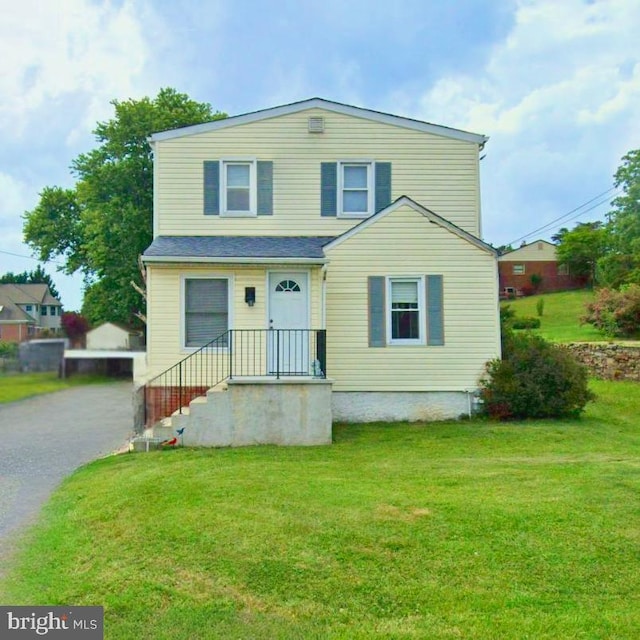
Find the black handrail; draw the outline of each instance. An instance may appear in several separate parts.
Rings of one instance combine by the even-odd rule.
[[[244,377],[264,377],[301,376],[326,378],[326,331],[309,329],[235,329],[227,331],[199,348],[162,373],[148,381],[144,388],[145,410],[145,425],[150,426],[178,411],[179,412],[195,398],[206,394],[207,390],[228,379]]]

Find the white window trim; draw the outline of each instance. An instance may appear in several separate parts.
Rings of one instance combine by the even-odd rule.
[[[226,279],[228,282],[228,330],[233,329],[233,302],[234,278],[232,274],[206,273],[198,272],[200,273],[186,273],[181,275],[180,288],[180,349],[182,353],[193,353],[202,347],[192,347],[186,346],[186,280],[199,279]],[[228,352],[228,347],[219,347],[219,351],[224,353]]]
[[[220,211],[222,216],[233,217],[257,217],[257,159],[254,157],[227,157],[221,159],[220,163],[221,171],[220,186],[221,184],[220,198],[221,202]],[[230,164],[248,164],[250,167],[250,178],[249,182],[250,196],[250,206],[249,211],[236,211],[227,209],[227,174],[226,167]]]
[[[426,344],[426,311],[425,288],[425,281],[424,276],[386,276],[386,322],[387,344],[397,346],[414,346]],[[417,282],[418,294],[418,315],[419,339],[392,339],[392,301],[391,290],[392,282]]]
[[[374,166],[375,161],[371,159],[351,159],[347,160],[341,160],[337,162],[338,173],[337,180],[337,217],[340,218],[362,219],[370,217],[374,212],[375,177]],[[343,170],[346,165],[367,165],[367,182],[368,188],[367,211],[362,213],[349,212],[345,213],[343,210],[343,194],[344,172]]]

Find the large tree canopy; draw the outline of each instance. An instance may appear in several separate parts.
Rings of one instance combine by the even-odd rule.
[[[590,284],[594,284],[597,261],[605,255],[607,243],[607,232],[602,223],[599,221],[595,222],[578,223],[573,230],[561,229],[553,238],[558,240],[557,257],[560,263],[568,266],[572,275],[585,277]]]
[[[0,277],[0,284],[47,284],[51,293],[56,299],[60,300],[60,296],[51,277],[44,270],[41,265],[38,265],[35,270],[22,272],[15,274],[11,272],[6,273]]]
[[[64,269],[67,273],[81,272],[86,285],[82,311],[91,323],[109,320],[129,323],[144,314],[144,301],[140,292],[144,284],[138,265],[138,257],[151,242],[153,209],[152,154],[148,139],[151,133],[225,118],[226,114],[212,111],[210,104],[197,102],[171,88],[165,88],[153,99],[146,97],[139,100],[112,101],[116,117],[106,122],[98,123],[94,132],[99,146],[90,152],[80,155],[72,162],[71,171],[77,178],[75,188],[46,187],[41,193],[38,205],[24,215],[24,238],[44,262],[58,256],[65,260]]]
[[[598,262],[599,278],[602,284],[613,287],[628,283],[640,283],[640,148],[629,152],[622,159],[622,163],[617,170],[614,179],[614,186],[622,189],[622,194],[613,200],[613,209],[609,214],[608,228],[610,237],[610,249],[606,256]]]

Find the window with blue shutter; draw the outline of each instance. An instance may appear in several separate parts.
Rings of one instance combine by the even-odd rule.
[[[204,214],[229,216],[248,217],[273,214],[273,161],[257,161],[250,159],[222,159],[214,161],[207,161],[203,162],[204,176]]]
[[[392,201],[391,176],[391,162],[349,161],[339,161],[340,162],[321,163],[321,216],[326,217],[366,218],[389,205]]]

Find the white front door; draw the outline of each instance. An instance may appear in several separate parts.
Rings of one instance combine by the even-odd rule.
[[[311,338],[309,331],[309,285],[307,272],[269,272],[269,283],[268,325],[269,329],[268,370],[270,374],[291,375],[309,374],[311,367],[309,360],[309,342]]]

